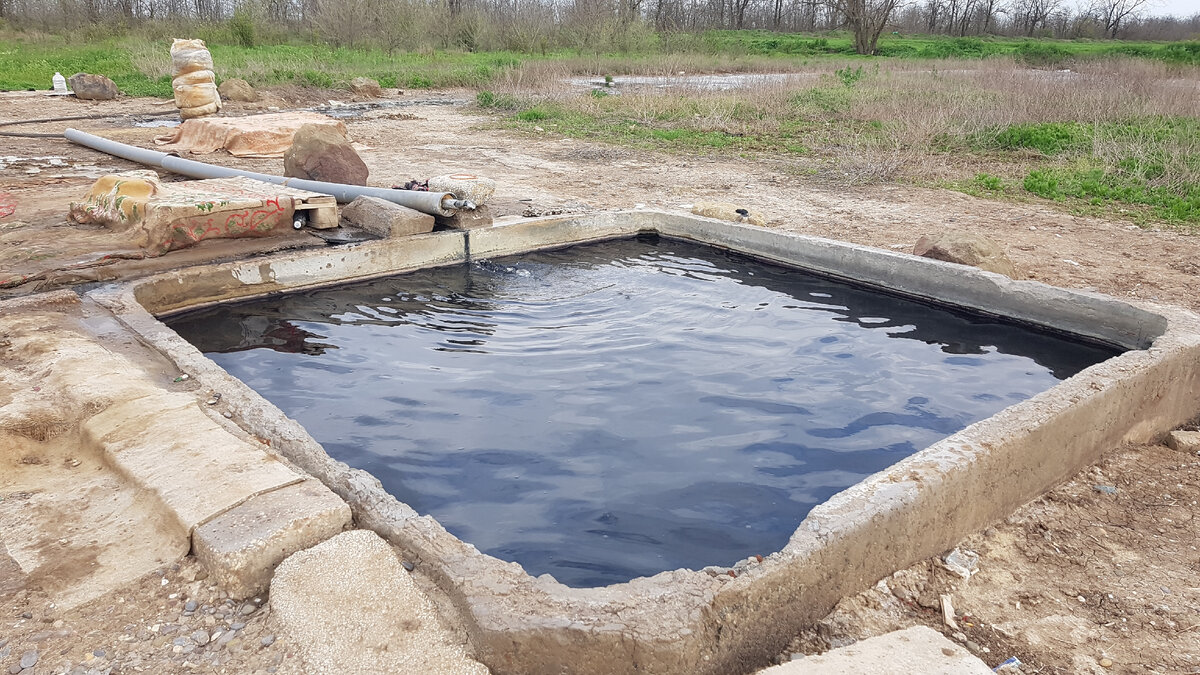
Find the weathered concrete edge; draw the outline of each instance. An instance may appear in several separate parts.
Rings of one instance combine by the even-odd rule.
[[[194,309],[234,299],[248,299],[285,291],[293,291],[391,275],[412,269],[458,263],[466,259],[465,239],[462,232],[438,232],[399,239],[374,241],[336,247],[286,252],[254,259],[191,267],[152,276],[130,283],[137,301],[155,315],[166,315],[187,309]]]
[[[617,672],[634,669],[737,673],[760,665],[787,642],[796,627],[819,618],[840,598],[911,562],[938,553],[960,537],[1002,517],[1123,441],[1148,440],[1191,417],[1196,409],[1200,322],[1194,314],[1166,308],[1141,309],[1116,300],[1087,295],[1160,317],[1167,330],[1147,352],[1132,352],[1091,368],[1055,388],[969,428],[834,497],[803,522],[787,548],[733,580],[680,570],[601,589],[572,590],[547,579],[531,579],[516,566],[482,555],[385,493],[373,477],[330,459],[308,433],[135,305],[127,317],[132,327],[195,375],[227,379],[225,390],[242,389],[235,404],[250,427],[269,438],[284,455],[325,482],[350,503],[360,524],[375,530],[421,560],[423,569],[472,616],[474,637],[487,662],[499,672],[558,672],[565,661],[578,672]],[[557,218],[515,224],[536,231],[535,247],[563,246],[574,242],[560,237],[607,238],[596,228],[580,228]],[[517,246],[489,247],[479,245],[502,234],[503,227],[472,233],[473,254],[517,252]],[[686,233],[665,226],[662,233],[702,240],[703,230],[737,226],[715,223]],[[624,232],[658,228],[637,226],[646,212],[636,213]],[[778,252],[747,249],[756,256],[774,258]],[[953,265],[956,275],[972,272]],[[889,535],[903,531],[906,542]]]
[[[1104,341],[1130,349],[1144,348],[1167,328],[1165,317],[1102,294],[1060,288],[1034,281],[1022,281],[970,267],[877,248],[667,212],[655,212],[656,228],[663,235],[691,239],[858,283],[866,283],[898,294],[964,307],[1003,317],[1012,318]]]

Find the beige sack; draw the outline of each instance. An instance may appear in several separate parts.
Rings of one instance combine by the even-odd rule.
[[[216,86],[210,82],[205,84],[174,86],[174,96],[176,105],[180,108],[192,108],[216,103],[219,109],[219,97]]]
[[[212,71],[214,67],[211,55],[207,49],[203,40],[195,39],[191,40],[175,39],[170,50],[172,59],[173,75],[177,76],[202,70]]]
[[[220,109],[219,102],[214,102],[204,105],[193,107],[180,108],[180,115],[182,119],[186,120],[215,114]]]
[[[211,84],[215,82],[215,76],[212,70],[200,70],[180,75],[173,78],[172,83],[175,87],[186,85]]]

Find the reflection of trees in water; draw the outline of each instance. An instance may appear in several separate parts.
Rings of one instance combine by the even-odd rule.
[[[498,330],[495,316],[509,301],[527,301],[536,286],[554,285],[560,293],[577,278],[570,270],[648,264],[671,268],[671,274],[702,279],[723,277],[749,287],[760,287],[797,299],[796,308],[830,314],[832,320],[887,331],[889,336],[937,345],[945,354],[981,355],[991,351],[1030,358],[1062,379],[1120,352],[1112,349],[1069,339],[1012,322],[955,311],[763,263],[732,253],[680,241],[664,240],[658,245],[644,238],[579,246],[573,249],[528,254],[515,263],[485,261],[426,270],[400,276],[216,307],[184,315],[169,322],[182,335],[204,352],[228,352],[263,347],[285,352],[319,354],[336,346],[318,342],[324,336],[299,328],[296,323],[340,325],[409,325],[462,336],[445,340],[448,349],[480,347]],[[538,270],[531,280],[529,269]]]
[[[180,315],[167,322],[174,330],[204,353],[222,353],[266,348],[281,352],[319,355],[338,346],[320,342],[326,336],[301,328],[296,324],[357,325],[412,325],[447,333],[463,333],[485,337],[495,334],[496,324],[487,317],[500,306],[489,300],[505,284],[505,268],[498,266],[459,265],[451,267],[437,268],[402,276],[356,283],[346,286],[305,291],[245,302],[220,305]],[[482,341],[468,338],[446,340],[455,345],[479,345]]]

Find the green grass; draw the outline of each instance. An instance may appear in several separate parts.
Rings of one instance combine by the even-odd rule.
[[[1078,167],[1037,169],[1029,172],[1023,182],[1023,188],[1028,192],[1043,198],[1061,202],[1071,200],[1080,201],[1092,206],[1104,206],[1119,204],[1148,206],[1157,218],[1170,223],[1200,225],[1200,185],[1191,185],[1181,190],[1174,190],[1164,186],[1151,185],[1145,178],[1135,173],[1085,165]]]
[[[263,44],[248,46],[257,38],[233,24],[211,28],[209,44],[221,77],[240,77],[255,85],[295,84],[337,88],[357,76],[373,77],[386,85],[410,88],[485,87],[500,75],[530,60],[563,60],[577,58],[583,53],[564,49],[534,53],[439,51],[389,53],[375,48],[336,49],[322,44]],[[127,95],[170,96],[168,40],[131,36],[89,39],[89,34],[68,36],[28,35],[9,31],[0,34],[0,91],[49,87],[50,76],[57,70],[67,76],[80,71],[105,74]],[[980,58],[1009,54],[1032,65],[1051,65],[1073,59],[1125,55],[1182,64],[1200,65],[1200,42],[1173,43],[1001,38],[952,38],[937,36],[884,36],[878,50],[881,57],[933,59],[946,58]],[[733,68],[748,56],[788,62],[799,58],[856,57],[850,36],[843,32],[819,36],[747,30],[674,35],[653,35],[640,51],[612,57],[632,68],[651,66],[663,53],[716,55]],[[849,87],[864,73],[847,67],[836,76]]]
[[[508,124],[514,128],[532,131],[537,128],[570,137],[594,140],[629,146],[674,151],[724,151],[744,153],[768,153],[804,154],[810,150],[793,134],[740,133],[723,130],[690,127],[680,124],[685,120],[692,121],[695,108],[684,103],[679,108],[660,112],[653,121],[631,119],[621,108],[619,97],[605,97],[605,110],[591,114],[572,109],[559,104],[544,102],[531,106],[521,106],[507,116]],[[754,116],[754,111],[741,111],[744,116]]]
[[[1052,65],[1071,59],[1124,55],[1154,59],[1174,63],[1200,65],[1200,41],[1167,43],[1163,42],[1102,40],[1057,40],[1041,38],[973,37],[953,37],[924,35],[884,36],[879,40],[878,56],[923,59],[964,58],[971,59],[1002,55],[1009,55],[1031,65]],[[703,43],[712,52],[769,55],[822,56],[826,55],[855,56],[852,38],[848,33],[833,33],[823,36],[816,36],[743,30],[739,31],[711,31],[703,35]]]
[[[256,86],[288,84],[327,88],[345,87],[353,77],[366,76],[378,80],[383,86],[417,89],[485,86],[502,73],[520,66],[526,56],[503,52],[477,54],[464,52],[388,53],[375,49],[339,49],[318,45],[268,45],[249,47],[237,45],[209,44],[220,79],[239,77]],[[0,39],[0,90],[48,89],[53,72],[61,72],[67,77],[76,72],[102,73],[114,81],[122,92],[131,96],[172,96],[169,73],[169,41],[111,40],[80,46],[61,38],[51,37],[36,40]]]

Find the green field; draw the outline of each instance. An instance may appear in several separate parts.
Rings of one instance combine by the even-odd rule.
[[[857,59],[867,62],[891,59],[980,59],[1006,55],[1033,66],[1061,65],[1076,60],[1128,55],[1160,62],[1190,65],[1200,64],[1200,42],[1169,43],[995,38],[950,38],[931,36],[889,36],[880,41],[880,57],[855,56],[849,35],[810,36],[759,31],[711,31],[696,35],[653,36],[645,50],[634,53],[588,54],[566,50],[543,53],[436,51],[388,53],[377,48],[341,49],[318,44],[284,44],[243,47],[218,30],[209,44],[219,68],[218,77],[241,77],[256,86],[294,84],[328,88],[344,87],[354,76],[377,78],[384,87],[419,88],[486,87],[505,73],[531,62],[562,62],[570,73],[599,74],[599,70],[618,74],[651,68],[664,54],[693,59],[701,71],[787,71],[824,59]],[[109,76],[126,95],[170,97],[168,39],[153,40],[143,37],[111,38],[80,44],[72,37],[49,35],[30,36],[9,31],[0,35],[0,91],[48,88],[52,73],[94,72]]]

